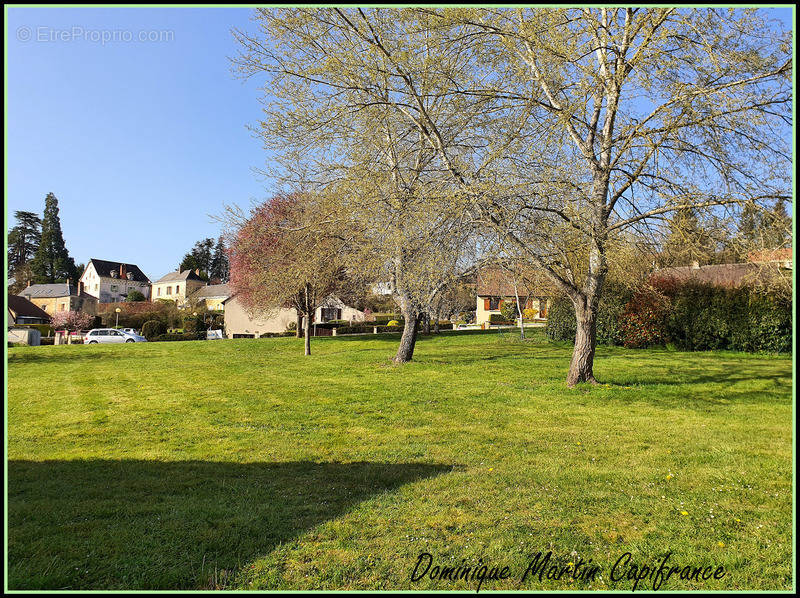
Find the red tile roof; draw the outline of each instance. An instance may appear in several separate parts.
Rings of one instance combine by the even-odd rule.
[[[496,266],[490,266],[480,270],[477,279],[477,296],[515,297],[514,276],[504,269]],[[540,270],[526,269],[522,274],[518,274],[516,293],[520,296],[549,296],[554,294],[555,290],[547,275]]]

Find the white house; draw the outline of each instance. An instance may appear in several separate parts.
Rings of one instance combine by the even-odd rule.
[[[129,264],[92,258],[87,265],[79,281],[78,294],[85,293],[97,298],[100,303],[106,303],[122,301],[126,299],[129,292],[135,290],[141,292],[145,298],[149,298],[151,282],[135,264]]]

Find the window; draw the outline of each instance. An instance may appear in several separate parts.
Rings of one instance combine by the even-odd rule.
[[[166,295],[171,295],[172,293],[172,288],[171,286],[167,286],[166,289]]]
[[[65,311],[65,304],[63,303],[61,304],[60,305],[60,311]]]
[[[176,285],[175,289],[175,293],[178,294],[179,294],[180,290],[179,292],[179,285]]]
[[[97,291],[98,289],[98,284],[95,284],[94,286],[94,290]]]
[[[489,300],[489,305],[488,309],[491,310],[499,310],[500,308],[501,298],[499,297],[490,297]]]
[[[157,290],[157,296],[161,296],[161,287],[158,287]]]
[[[111,285],[110,290],[113,292],[118,290],[118,286],[116,285]]]
[[[334,320],[341,319],[341,309],[335,308],[321,308],[321,318],[323,322]]]

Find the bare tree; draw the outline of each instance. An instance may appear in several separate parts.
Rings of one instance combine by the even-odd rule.
[[[269,75],[269,96],[264,99],[265,120],[255,128],[265,145],[278,152],[279,165],[269,171],[278,181],[308,189],[324,190],[326,221],[349,237],[347,266],[376,281],[387,281],[406,321],[394,362],[403,363],[413,359],[418,323],[450,281],[469,264],[470,217],[462,211],[443,209],[443,201],[453,194],[454,184],[443,179],[436,164],[436,150],[430,147],[423,134],[390,106],[394,85],[380,65],[375,64],[346,24],[334,29],[326,16],[340,17],[339,11],[301,12],[301,20],[291,23],[293,10],[256,10],[261,35],[235,31],[243,53],[233,62],[242,76]],[[311,41],[318,35],[318,27],[326,28],[337,41],[328,49]],[[438,100],[428,103],[430,113],[445,112],[451,108]],[[319,84],[314,71],[324,71],[329,84]],[[264,40],[282,38],[283,42],[275,48]],[[299,79],[293,75],[297,68],[306,73]],[[369,69],[368,80],[360,71]]]

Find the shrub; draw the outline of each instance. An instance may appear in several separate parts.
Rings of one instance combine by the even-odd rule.
[[[141,302],[146,300],[145,296],[140,291],[136,290],[132,290],[128,292],[126,299],[127,302]]]
[[[154,342],[171,341],[182,341],[205,340],[206,336],[205,330],[201,332],[183,333],[170,333],[159,335],[152,339]]]
[[[183,317],[183,328],[185,332],[205,332],[207,328],[206,324],[202,315],[195,316],[193,315],[189,315]]]
[[[142,326],[141,331],[141,335],[148,339],[148,341],[153,339],[158,336],[164,334],[165,330],[165,326],[161,321],[155,320],[150,320],[145,322]]]
[[[387,325],[391,321],[397,321],[401,323],[404,321],[404,318],[397,314],[387,313],[375,313],[373,317],[374,317],[374,323],[377,325]]]
[[[504,301],[501,307],[500,311],[502,316],[504,320],[509,321],[515,321],[518,317],[518,312],[517,303],[514,301]]]
[[[490,324],[497,324],[501,325],[506,324],[513,324],[516,322],[509,320],[502,314],[490,314],[489,319]]]
[[[627,303],[619,318],[622,342],[627,348],[642,348],[661,345],[666,341],[665,324],[665,318],[670,308],[670,303],[668,299],[656,290],[649,287],[646,287],[636,293],[632,299]]]
[[[539,310],[531,308],[527,308],[523,310],[523,319],[526,320],[535,320],[539,313]]]

